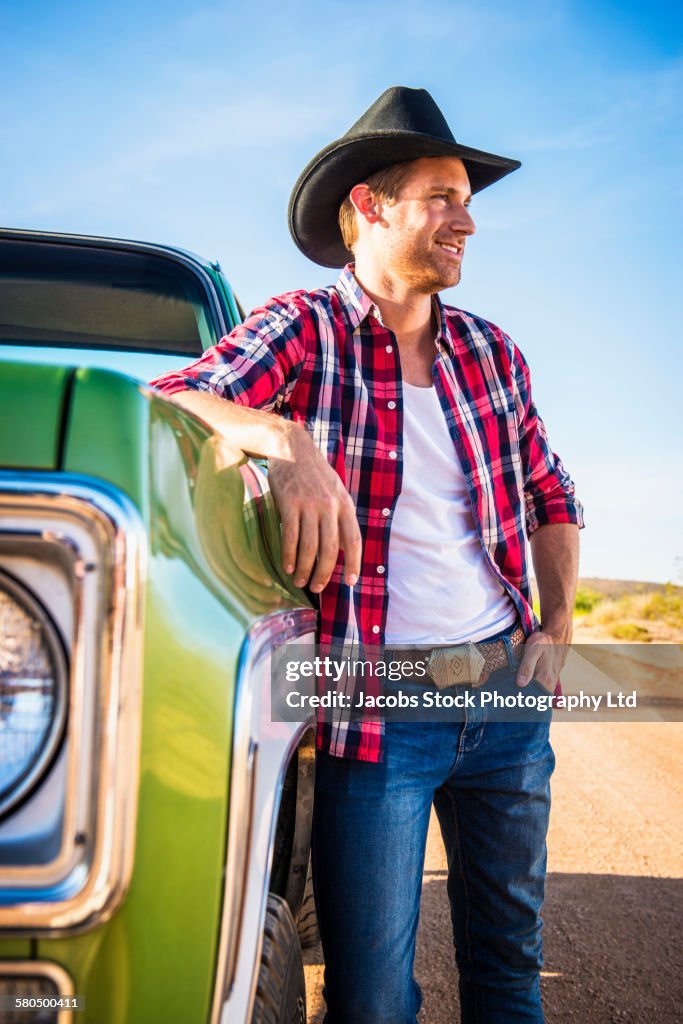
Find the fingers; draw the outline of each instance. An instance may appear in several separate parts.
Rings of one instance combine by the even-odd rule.
[[[339,513],[332,501],[325,503],[327,507],[305,510],[299,521],[298,549],[294,574],[294,581],[297,586],[304,586],[309,579],[312,592],[320,593],[327,584],[337,563],[340,547],[345,550],[345,581],[352,586],[356,584],[360,571],[362,541],[354,509],[349,498],[348,507]]]
[[[536,642],[533,636],[525,643],[522,660],[517,675],[516,682],[519,687],[524,687],[533,679],[539,683],[549,692],[553,693],[558,681],[563,659],[561,646],[550,642]]]
[[[273,497],[280,512],[282,527],[282,561],[284,572],[293,575],[295,585],[302,587],[310,580],[311,591],[318,593],[326,586],[337,563],[340,547],[345,553],[345,580],[350,586],[356,583],[360,573],[362,542],[353,502],[335,472],[312,446],[309,453],[306,444],[300,461],[271,460],[270,483]]]
[[[541,655],[541,648],[527,642],[524,647],[522,660],[520,664],[516,679],[517,686],[523,687],[529,684],[535,673],[535,669]]]
[[[543,688],[545,690],[550,693],[554,693],[558,680],[557,673],[552,677],[547,673],[542,672],[541,670],[537,670],[535,677],[535,681],[539,683]]]
[[[318,551],[319,541],[319,521],[315,509],[309,507],[304,509],[301,515],[296,566],[294,572],[294,582],[296,586],[303,587],[307,582],[311,575]]]
[[[293,505],[286,509],[281,509],[281,530],[282,552],[282,562],[284,571],[287,575],[294,573],[297,559],[300,525],[300,518],[299,509]]]
[[[319,524],[319,540],[317,560],[315,571],[311,580],[311,590],[315,593],[321,592],[327,583],[336,564],[339,551],[339,530],[336,516],[329,514],[323,516]]]
[[[362,551],[362,539],[358,522],[353,505],[350,498],[340,517],[339,523],[340,545],[344,552],[344,574],[345,582],[350,586],[355,586],[360,574]]]

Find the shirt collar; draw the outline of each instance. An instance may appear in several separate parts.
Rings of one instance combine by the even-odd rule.
[[[355,277],[353,264],[349,263],[343,268],[338,279],[337,288],[340,298],[354,330],[371,312],[381,323],[381,315],[374,302],[365,292]],[[437,322],[437,333],[435,341],[438,347],[441,342],[447,347],[452,356],[454,352],[454,345],[445,309],[438,294],[434,294],[432,301],[433,307]]]
[[[437,321],[437,331],[436,340],[437,348],[442,342],[446,347],[452,357],[454,355],[455,347],[448,320],[445,308],[438,294],[435,294],[432,299],[433,308]]]
[[[364,291],[353,274],[354,265],[349,263],[342,270],[338,280],[337,287],[344,308],[354,329],[361,323],[374,307],[374,302]]]

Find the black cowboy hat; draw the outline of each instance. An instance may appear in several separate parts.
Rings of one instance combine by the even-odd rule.
[[[289,205],[289,227],[298,249],[315,262],[326,267],[343,267],[351,255],[344,245],[338,223],[339,206],[353,186],[375,173],[396,163],[423,157],[455,156],[462,159],[468,174],[472,192],[477,193],[519,167],[520,162],[461,145],[455,139],[440,109],[427,90],[393,86],[385,91],[379,98],[341,138],[325,147],[309,163],[294,186]]]

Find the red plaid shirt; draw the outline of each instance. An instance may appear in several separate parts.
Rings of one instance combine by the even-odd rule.
[[[360,579],[352,590],[342,582],[342,555],[320,599],[320,644],[336,648],[383,648],[387,606],[387,566],[392,518],[402,486],[402,395],[399,353],[394,335],[382,323],[380,313],[346,266],[336,285],[313,292],[292,292],[271,300],[185,370],[160,377],[152,383],[168,394],[187,389],[210,390],[234,402],[284,415],[303,426],[343,480],[354,502],[364,543]],[[467,482],[476,528],[490,568],[512,598],[527,635],[538,625],[532,611],[527,569],[527,537],[542,524],[583,523],[581,506],[575,497],[573,483],[551,448],[531,397],[529,371],[521,352],[499,328],[476,316],[443,304],[435,297],[439,326],[435,342],[434,385]],[[319,721],[318,747],[332,754],[371,761],[382,760],[383,722],[378,716],[346,721],[331,715]]]

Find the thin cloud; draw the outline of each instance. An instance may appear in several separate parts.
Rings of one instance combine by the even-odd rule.
[[[559,132],[521,139],[521,146],[526,152],[602,148],[634,138],[643,129],[649,134],[678,123],[680,98],[683,87],[683,62],[679,60],[670,65],[651,71],[639,71],[627,74],[597,76],[593,83],[587,83],[588,90],[602,97],[597,111],[572,124],[565,125]]]

